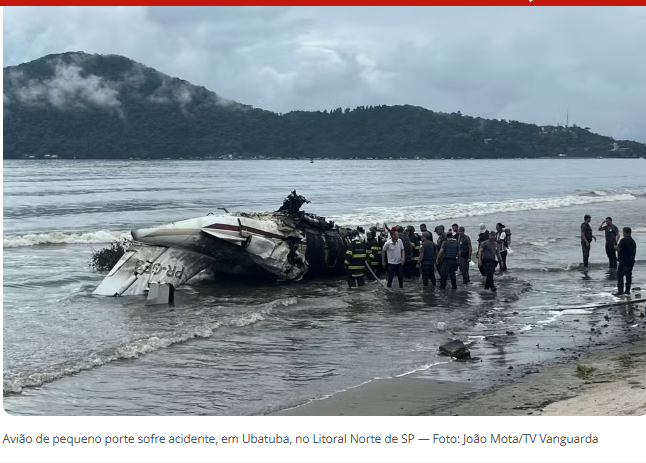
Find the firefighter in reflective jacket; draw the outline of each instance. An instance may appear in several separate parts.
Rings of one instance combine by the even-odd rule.
[[[417,267],[419,260],[420,251],[421,243],[421,239],[415,232],[415,228],[409,225],[407,228],[410,240],[411,240],[411,253],[410,272],[411,276],[419,278],[419,270]]]
[[[379,275],[381,271],[381,252],[382,248],[379,243],[376,237],[376,230],[373,230],[374,226],[367,234],[367,252],[372,254],[372,256],[369,260],[370,269],[374,272],[375,275]],[[375,278],[371,272],[367,272],[367,276],[369,280],[374,280]]]
[[[349,287],[362,286],[365,284],[365,272],[366,258],[373,259],[373,254],[366,250],[366,245],[361,241],[358,230],[353,230],[350,234],[352,240],[349,248],[346,252],[346,258],[344,264],[347,274],[347,279]]]

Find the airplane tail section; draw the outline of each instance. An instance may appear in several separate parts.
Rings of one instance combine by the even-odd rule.
[[[176,288],[185,283],[198,273],[212,264],[214,260],[207,256],[179,248],[136,244],[132,244],[119,261],[112,269],[93,293],[95,295],[108,296],[145,295],[148,290],[150,283],[171,284]]]

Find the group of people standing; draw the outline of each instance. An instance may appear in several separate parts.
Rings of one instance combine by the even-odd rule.
[[[392,287],[393,279],[397,276],[399,287],[403,287],[404,278],[422,278],[423,286],[437,285],[436,271],[439,276],[441,290],[445,288],[450,279],[452,288],[457,289],[456,273],[459,269],[464,285],[470,284],[469,270],[474,251],[471,239],[465,232],[465,228],[454,223],[448,233],[443,225],[436,226],[434,230],[438,240],[434,242],[426,224],[420,224],[420,234],[416,234],[414,226],[396,226],[389,229],[384,225],[384,231],[380,234],[375,226],[366,235],[367,239],[364,243],[356,229],[351,231],[352,244],[347,251],[347,257],[345,262],[349,286],[365,285],[365,266],[369,267],[368,279],[376,279],[383,271],[387,271],[387,286]],[[497,292],[494,280],[495,269],[499,264],[501,272],[508,270],[506,260],[510,242],[511,233],[502,223],[498,223],[495,231],[489,232],[484,224],[480,225],[476,251],[478,266],[482,275],[486,276],[485,289]]]
[[[617,271],[618,291],[614,295],[619,295],[630,294],[632,282],[632,271],[635,263],[636,253],[636,244],[631,235],[633,230],[629,227],[623,227],[621,239],[618,227],[614,225],[611,217],[606,217],[597,230],[605,232],[605,251],[608,258],[609,268]],[[584,268],[589,266],[589,258],[592,240],[596,241],[591,225],[591,216],[587,213],[584,217],[584,221],[581,225],[581,242]]]
[[[464,227],[454,223],[447,232],[443,224],[434,228],[437,238],[435,243],[425,223],[420,225],[421,234],[417,234],[413,226],[396,226],[388,229],[384,223],[384,230],[379,234],[377,227],[372,227],[363,239],[357,230],[351,230],[351,245],[347,251],[345,265],[350,286],[365,285],[366,267],[369,268],[368,279],[376,279],[383,271],[387,271],[387,286],[391,287],[396,275],[401,289],[405,278],[421,278],[424,286],[437,284],[436,271],[439,277],[441,289],[445,289],[449,280],[453,289],[457,288],[456,271],[460,272],[464,285],[470,284],[470,267],[474,252],[473,244]],[[614,225],[611,217],[607,217],[597,229],[605,232],[605,249],[611,271],[616,269],[618,290],[615,295],[630,294],[636,254],[636,242],[631,238],[632,231],[630,227],[624,227],[620,235],[618,227]],[[499,266],[500,273],[507,271],[507,256],[510,250],[511,231],[499,222],[495,231],[489,232],[484,224],[480,224],[476,250],[477,262],[480,273],[486,277],[484,287],[493,292],[497,291],[494,281],[495,268]],[[586,214],[581,225],[581,242],[584,266],[588,267],[592,240],[596,241],[591,225],[591,216]]]

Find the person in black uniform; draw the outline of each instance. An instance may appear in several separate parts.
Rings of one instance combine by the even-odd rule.
[[[599,226],[599,231],[605,231],[605,242],[606,240],[605,248],[609,261],[609,269],[617,269],[617,257],[615,247],[619,240],[619,231],[617,227],[613,225],[611,217],[607,217],[605,221]]]
[[[481,243],[478,253],[478,257],[479,267],[484,268],[486,274],[485,289],[491,289],[492,293],[497,291],[494,282],[494,275],[496,266],[503,261],[500,251],[499,245],[496,239],[496,232],[492,231],[490,234],[490,240]]]
[[[456,239],[457,239],[460,253],[459,258],[459,264],[463,280],[463,284],[470,284],[469,267],[470,262],[471,264],[472,252],[472,245],[471,240],[469,236],[465,234],[465,229],[464,225],[459,227],[459,232]]]
[[[453,289],[457,289],[456,275],[456,271],[458,267],[458,263],[459,249],[457,240],[453,236],[452,232],[448,232],[438,254],[437,261],[438,265],[441,265],[440,284],[441,290],[446,288],[447,279],[450,278]]]
[[[369,259],[370,268],[374,273],[375,275],[379,276],[381,272],[381,247],[376,237],[376,230],[373,226],[367,234],[368,241],[367,242],[367,252],[372,254],[372,258]],[[371,272],[367,272],[367,278],[370,280],[374,280],[375,278]]]
[[[419,261],[416,267],[421,270],[423,285],[428,286],[430,276],[431,285],[436,286],[435,268],[434,268],[437,256],[437,247],[433,241],[430,232],[424,231],[421,238],[421,245]]]
[[[618,288],[618,292],[614,294],[616,295],[630,294],[632,281],[632,271],[635,263],[636,253],[636,244],[631,235],[632,231],[630,227],[624,227],[622,230],[623,237],[621,240],[615,247],[618,252],[618,268],[617,272]],[[624,275],[626,279],[625,290],[624,289]]]
[[[438,236],[436,243],[439,252],[443,243],[446,239],[446,236],[445,229],[444,225],[439,225],[437,226],[436,226],[434,231]],[[442,266],[440,262],[436,267],[436,269],[438,273],[438,275],[441,275],[442,270]]]
[[[362,286],[365,284],[365,274],[366,270],[365,266],[367,258],[372,259],[373,257],[372,253],[367,253],[366,246],[362,241],[357,230],[352,230],[350,234],[352,240],[349,248],[346,252],[346,258],[344,262],[344,266],[346,270],[348,283],[349,287]]]
[[[478,252],[480,248],[480,247],[483,242],[489,241],[490,237],[490,234],[485,224],[481,223],[479,227],[480,232],[478,236]],[[485,268],[479,265],[478,268],[482,276],[486,276],[486,273]]]
[[[408,229],[405,233],[403,226],[398,226],[397,230],[399,234],[399,237],[404,247],[405,257],[405,261],[403,267],[404,276],[407,278],[411,278],[412,276],[410,264],[412,251],[412,243],[410,238],[408,235]]]
[[[583,265],[588,268],[590,251],[591,247],[591,243],[593,239],[596,241],[596,239],[593,235],[593,231],[590,225],[591,220],[591,216],[587,213],[584,217],[584,221],[581,225],[581,242],[583,258]]]

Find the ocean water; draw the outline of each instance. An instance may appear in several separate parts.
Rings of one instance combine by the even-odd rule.
[[[638,249],[633,286],[646,286],[646,160],[537,160],[429,161],[126,161],[4,161],[3,282],[3,404],[8,413],[58,415],[239,415],[262,414],[305,403],[375,379],[412,373],[440,377],[449,374],[437,352],[438,344],[456,337],[470,343],[471,351],[484,361],[452,369],[484,383],[503,373],[508,365],[557,358],[561,348],[588,342],[591,326],[599,321],[599,311],[577,307],[614,301],[615,280],[607,267],[602,232],[595,232],[599,241],[593,244],[589,271],[581,268],[579,229],[584,214],[591,213],[594,230],[610,214],[619,227],[632,226]],[[103,298],[90,295],[103,277],[88,267],[91,251],[129,234],[129,230],[207,214],[222,206],[234,211],[275,211],[293,188],[312,201],[305,209],[346,225],[371,225],[377,222],[415,226],[459,223],[475,241],[480,222],[492,229],[498,221],[512,229],[512,253],[508,258],[509,273],[499,279],[497,296],[483,290],[477,269],[472,269],[472,285],[453,292],[421,287],[420,282],[406,282],[404,290],[387,293],[375,282],[351,291],[342,277],[294,284],[215,281],[203,274],[178,291],[175,308],[145,306],[142,298]],[[600,334],[603,343],[622,342],[622,330]],[[437,323],[446,322],[447,330],[438,330]]]

